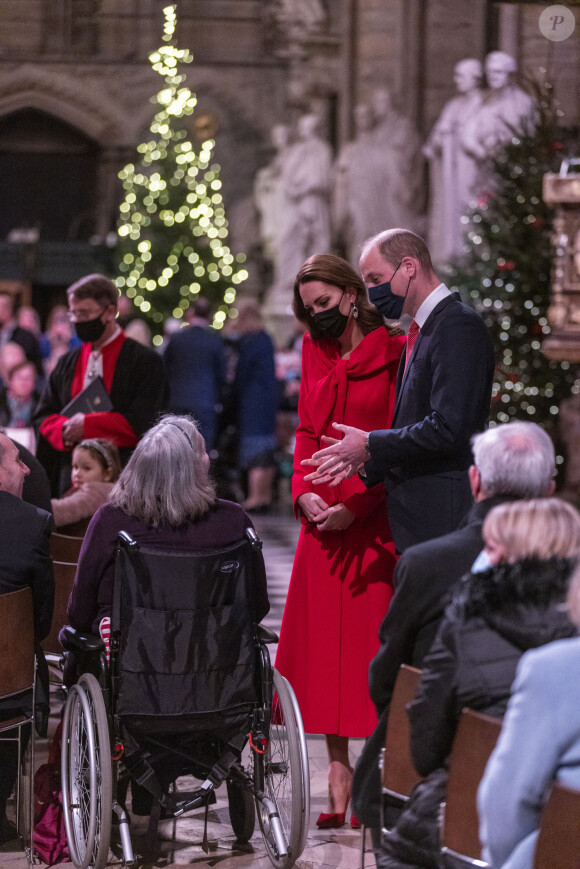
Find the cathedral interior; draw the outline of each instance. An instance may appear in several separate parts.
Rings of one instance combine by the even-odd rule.
[[[267,248],[279,242],[268,237],[268,211],[261,210],[260,189],[281,145],[311,135],[323,142],[331,169],[328,183],[330,248],[354,260],[359,237],[341,213],[341,194],[329,188],[348,175],[357,188],[356,198],[343,190],[343,201],[358,198],[368,212],[375,206],[364,192],[364,173],[393,209],[376,217],[388,225],[394,221],[429,234],[429,212],[435,196],[432,160],[426,143],[444,109],[457,94],[456,64],[468,58],[483,64],[490,53],[499,51],[511,58],[510,83],[529,90],[529,82],[549,83],[557,100],[559,122],[576,142],[580,117],[580,58],[578,28],[565,40],[547,37],[537,22],[547,3],[486,0],[176,0],[176,42],[194,55],[187,71],[187,84],[197,96],[197,107],[189,122],[193,142],[212,136],[221,173],[232,250],[246,250],[250,266],[245,292],[262,297],[276,278],[276,269],[292,267]],[[155,111],[151,98],[158,88],[148,57],[160,45],[165,1],[151,0],[0,0],[0,181],[4,204],[0,217],[0,282],[20,288],[44,315],[70,282],[87,271],[114,271],[114,240],[122,192],[117,173],[134,155]],[[384,165],[371,169],[363,146],[371,134],[384,143]],[[308,115],[316,118],[316,129],[301,135]],[[478,93],[494,87],[481,78]],[[567,6],[578,16],[580,8],[571,2]]]

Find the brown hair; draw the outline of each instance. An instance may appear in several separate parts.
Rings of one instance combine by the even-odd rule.
[[[10,368],[7,372],[6,377],[9,382],[15,374],[22,369],[30,366],[33,370],[36,377],[36,367],[34,363],[27,359],[25,359]]]
[[[111,280],[101,274],[96,273],[85,276],[70,286],[67,290],[67,296],[78,300],[91,299],[95,300],[98,304],[104,307],[111,305],[118,306],[119,292]]]
[[[435,273],[428,247],[423,238],[409,230],[403,229],[392,229],[380,233],[364,242],[362,249],[363,255],[370,247],[377,247],[382,258],[391,265],[398,265],[406,255],[418,261],[423,271],[429,274]]]
[[[293,308],[296,319],[305,324],[312,338],[317,339],[325,337],[321,331],[317,328],[315,320],[307,313],[300,295],[300,287],[304,284],[314,281],[320,281],[330,286],[334,286],[342,290],[353,289],[356,293],[356,299],[355,303],[358,309],[358,317],[357,322],[364,336],[385,324],[382,316],[371,304],[364,284],[361,278],[348,262],[340,257],[329,254],[313,255],[302,265],[295,279],[293,291]],[[389,334],[402,334],[399,330],[386,327]]]
[[[115,482],[118,478],[121,472],[121,466],[120,459],[117,447],[111,442],[106,439],[98,438],[84,439],[76,445],[73,452],[80,449],[85,450],[97,461],[104,470],[110,473],[110,482]]]

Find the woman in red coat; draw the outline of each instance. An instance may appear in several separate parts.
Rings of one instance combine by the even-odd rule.
[[[329,809],[317,819],[319,828],[344,825],[352,779],[348,748],[348,737],[367,737],[376,726],[376,714],[368,693],[368,664],[378,649],[378,630],[393,594],[392,579],[396,559],[386,511],[384,487],[380,484],[368,490],[356,475],[334,488],[319,485],[315,488],[303,478],[311,471],[300,464],[325,444],[323,437],[334,437],[333,420],[370,431],[389,427],[393,417],[397,369],[405,338],[390,334],[378,312],[370,305],[363,281],[346,261],[333,255],[317,255],[309,258],[299,271],[294,286],[294,312],[309,329],[304,341],[293,481],[294,510],[302,522],[276,658],[276,668],[289,679],[297,695],[307,733],[325,733],[329,759]]]

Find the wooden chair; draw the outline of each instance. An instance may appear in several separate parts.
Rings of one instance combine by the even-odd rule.
[[[385,828],[384,815],[386,802],[397,805],[404,805],[408,800],[413,787],[421,778],[413,766],[410,750],[410,730],[406,707],[414,698],[421,674],[419,669],[403,664],[400,668],[395,684],[389,710],[385,745],[381,752],[379,763],[381,771],[382,792],[381,809],[381,829]],[[361,869],[365,868],[366,842],[366,826],[362,826]]]
[[[77,563],[69,563],[54,561],[53,563],[55,586],[55,601],[50,633],[41,643],[49,668],[50,681],[55,684],[62,684],[62,675],[60,667],[60,661],[63,651],[58,638],[60,630],[67,622],[67,606],[69,597],[73,584],[76,572]]]
[[[556,782],[553,786],[541,816],[540,830],[534,858],[533,869],[577,869],[580,865],[580,791]]]
[[[77,564],[81,547],[84,538],[62,534],[52,531],[50,538],[50,551],[54,561]]]
[[[490,755],[494,748],[502,726],[502,720],[465,708],[461,715],[449,762],[449,774],[446,802],[442,804],[441,819],[441,850],[444,866],[466,866],[487,867],[486,863],[481,859],[481,846],[479,838],[479,820],[476,801],[477,791]]]
[[[394,688],[389,711],[386,738],[381,760],[382,774],[382,796],[403,804],[408,801],[411,791],[421,778],[413,766],[410,749],[410,728],[406,707],[414,699],[422,670],[403,664],[400,668]]]
[[[32,860],[33,810],[34,805],[32,788],[33,784],[34,757],[36,681],[36,665],[32,590],[27,587],[16,591],[0,595],[0,709],[3,701],[9,701],[12,706],[21,694],[24,707],[30,708],[30,713],[17,712],[8,719],[0,719],[0,740],[14,742],[18,745],[18,774],[16,788],[16,820],[19,834],[28,840],[27,853],[30,864]],[[30,724],[29,752],[30,756],[28,783],[28,792],[25,796],[27,810],[25,819],[21,808],[23,760],[23,727]],[[16,730],[17,736],[2,735],[11,730]]]

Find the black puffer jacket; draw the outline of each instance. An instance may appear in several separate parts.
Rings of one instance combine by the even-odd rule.
[[[506,708],[519,659],[524,652],[555,640],[575,635],[577,631],[568,619],[563,604],[575,561],[563,559],[531,560],[499,565],[481,574],[467,574],[458,586],[447,609],[433,645],[424,662],[423,672],[416,698],[409,707],[412,757],[418,772],[427,778],[416,790],[396,826],[387,836],[380,866],[391,869],[413,866],[438,867],[438,849],[437,812],[440,801],[444,799],[446,783],[445,763],[450,752],[462,709],[467,707],[501,718]]]

